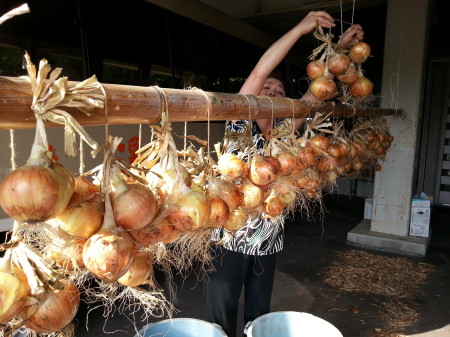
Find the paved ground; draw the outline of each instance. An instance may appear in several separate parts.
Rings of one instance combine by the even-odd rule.
[[[363,216],[364,200],[358,198],[338,197],[329,197],[324,199],[327,211],[322,217],[317,213],[310,222],[298,217],[286,224],[286,233],[285,248],[279,256],[271,311],[292,311],[307,312],[326,320],[338,328],[345,337],[370,337],[385,336],[388,326],[382,315],[381,303],[391,299],[379,295],[342,292],[323,283],[324,270],[336,259],[337,252],[356,249],[346,244],[346,233],[361,221]],[[432,218],[432,237],[426,258],[410,258],[414,261],[430,263],[438,269],[430,275],[428,282],[408,300],[408,305],[413,307],[420,315],[419,322],[413,326],[406,327],[402,333],[409,336],[438,337],[450,337],[450,208],[434,208]],[[87,317],[87,311],[92,308],[82,304],[77,316],[76,337],[101,336],[122,337],[135,335],[134,327],[125,316],[116,314],[107,320],[102,316],[102,309],[93,309]],[[185,279],[176,276],[174,282],[177,289],[174,303],[179,311],[174,317],[203,318],[204,284],[193,275]],[[90,318],[86,324],[86,317]]]

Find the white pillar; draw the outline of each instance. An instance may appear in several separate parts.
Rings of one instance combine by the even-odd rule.
[[[415,165],[415,159],[419,117],[422,105],[422,97],[425,74],[425,59],[427,51],[427,34],[430,0],[388,0],[387,13],[384,57],[381,108],[401,108],[407,113],[404,119],[388,117],[388,123],[391,133],[395,138],[392,146],[389,150],[383,164],[383,169],[375,175],[374,196],[374,207],[371,225],[371,231],[400,236],[404,236],[408,234]]]

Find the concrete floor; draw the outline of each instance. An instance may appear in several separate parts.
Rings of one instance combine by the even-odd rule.
[[[286,224],[285,249],[279,254],[272,303],[272,311],[289,311],[308,312],[329,322],[339,329],[344,337],[366,337],[387,336],[376,332],[387,328],[386,323],[381,317],[379,302],[390,300],[385,297],[363,293],[352,293],[342,292],[323,283],[325,269],[335,260],[337,252],[360,248],[351,247],[346,244],[347,233],[363,219],[364,199],[331,196],[324,199],[326,211],[322,216],[318,212],[310,222],[298,216]],[[434,207],[432,215],[432,238],[425,258],[400,256],[414,261],[430,263],[438,269],[431,274],[427,283],[407,302],[421,315],[418,324],[405,328],[403,334],[409,336],[436,337],[450,336],[450,208]],[[129,337],[136,335],[135,327],[125,316],[117,314],[105,320],[101,307],[86,313],[94,307],[82,304],[76,318],[76,337],[94,336]],[[174,303],[179,312],[173,316],[203,319],[203,305],[205,294],[205,281],[197,281],[197,275],[193,274],[187,278],[175,277],[174,284],[177,288]],[[242,319],[239,320],[239,329],[243,329]],[[397,256],[389,253],[378,253],[387,256]],[[358,308],[359,312],[355,314],[352,308]],[[139,322],[139,328],[147,323]]]

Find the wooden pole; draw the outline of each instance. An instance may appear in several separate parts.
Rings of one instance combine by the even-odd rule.
[[[109,84],[103,84],[106,94],[106,109],[96,109],[89,117],[73,108],[64,108],[82,125],[103,125],[107,123],[111,125],[140,124],[154,124],[159,122],[161,113],[166,108],[169,113],[169,120],[173,122],[217,121],[241,119],[248,119],[288,117],[312,117],[318,112],[338,117],[395,115],[402,112],[394,109],[367,108],[355,110],[351,105],[325,103],[314,106],[304,101],[285,98],[276,98],[247,96],[236,94],[205,92],[199,89],[185,90],[154,87],[144,87]],[[31,108],[32,99],[31,86],[24,78],[0,77],[0,129],[22,129],[35,127],[35,117]],[[69,82],[70,87],[78,82]]]

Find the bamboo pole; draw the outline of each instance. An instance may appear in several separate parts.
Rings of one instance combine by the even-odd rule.
[[[398,115],[400,111],[393,109],[367,108],[356,110],[349,105],[326,103],[319,106],[311,106],[308,102],[286,98],[275,98],[248,96],[237,94],[210,92],[205,92],[199,89],[187,90],[107,84],[103,84],[106,94],[106,108],[94,111],[91,116],[87,116],[73,108],[65,109],[82,125],[100,125],[151,124],[158,123],[162,111],[166,106],[169,113],[170,122],[220,121],[226,120],[289,117],[312,117],[318,112],[327,114],[331,113],[336,117],[371,116]],[[31,108],[32,96],[30,84],[24,78],[8,77],[0,77],[0,129],[23,129],[35,127],[35,118]],[[78,83],[69,81],[69,86]]]

